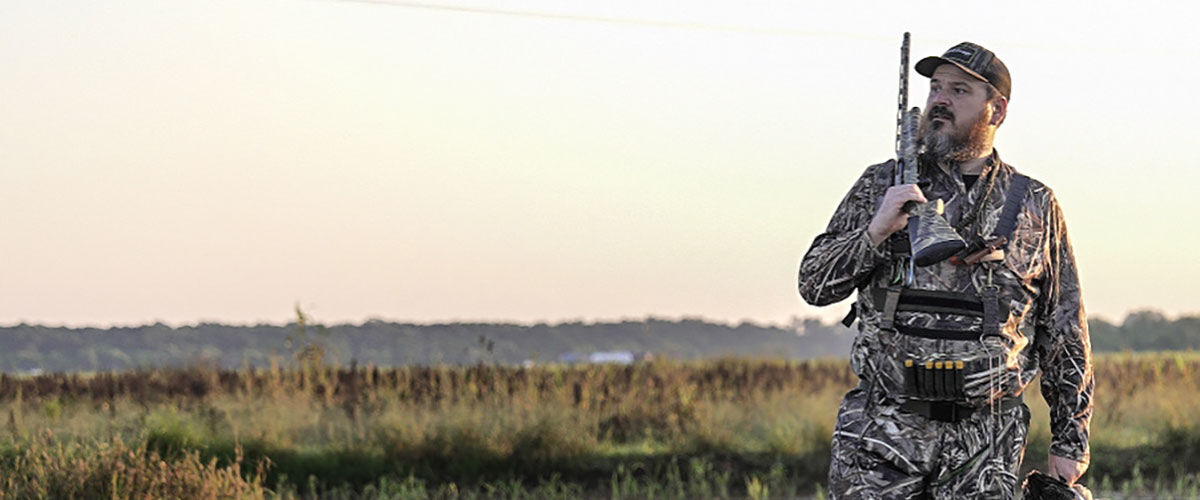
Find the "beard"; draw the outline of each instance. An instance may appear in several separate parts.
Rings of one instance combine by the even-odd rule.
[[[960,127],[953,131],[948,130],[954,123],[954,114],[943,106],[934,106],[926,111],[921,118],[918,136],[922,145],[923,154],[938,163],[957,163],[982,156],[991,150],[994,133],[989,126],[991,115],[990,111],[981,113],[977,121],[966,128]],[[943,122],[932,122],[936,118],[943,118]]]

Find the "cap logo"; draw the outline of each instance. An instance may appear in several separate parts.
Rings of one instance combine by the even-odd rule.
[[[959,46],[949,49],[943,57],[959,60],[968,66],[970,66],[978,52],[972,48],[968,47]]]

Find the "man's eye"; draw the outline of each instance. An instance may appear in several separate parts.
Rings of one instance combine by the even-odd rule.
[[[966,93],[965,89],[960,88],[956,88],[952,91],[956,94],[962,94]]]

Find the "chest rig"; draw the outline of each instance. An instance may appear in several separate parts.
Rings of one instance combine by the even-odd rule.
[[[908,237],[900,230],[889,241],[891,252],[899,261],[906,262],[910,269],[907,281],[903,277],[902,266],[897,265],[896,276],[889,285],[874,284],[869,290],[871,300],[880,316],[879,328],[922,338],[949,340],[973,340],[1000,335],[1001,321],[1008,317],[1008,305],[1000,300],[998,286],[989,281],[975,294],[970,293],[919,289],[912,287],[911,260]],[[1001,250],[1012,240],[1017,224],[1017,219],[1028,192],[1030,178],[1014,172],[997,223],[990,237],[977,237],[963,250],[948,260],[955,265],[973,265],[972,257]],[[901,312],[951,314],[981,319],[979,329],[945,329],[912,327],[898,323],[895,316]],[[842,322],[849,328],[857,318],[861,304],[855,303]]]
[[[937,340],[982,341],[989,337],[1001,337],[1001,327],[1010,315],[1008,302],[1001,299],[999,286],[992,282],[990,269],[989,278],[976,293],[918,289],[913,286],[913,266],[908,239],[902,230],[889,240],[891,252],[896,259],[890,283],[875,281],[867,291],[874,308],[879,315],[879,328],[908,336]],[[1001,368],[998,363],[989,362],[987,367],[972,367],[959,360],[925,360],[903,359],[904,399],[900,409],[938,421],[955,422],[969,417],[979,409],[964,404],[968,374],[983,369],[990,373],[997,373]],[[991,236],[975,236],[963,250],[948,260],[954,265],[978,265],[979,256],[1000,251],[1012,240],[1017,226],[1017,219],[1028,193],[1030,178],[1014,172],[996,225]],[[948,314],[976,319],[969,324],[950,327],[922,327],[905,324],[897,319],[898,313]],[[1021,403],[1020,396],[1003,398],[993,403],[992,412],[1003,411]],[[843,323],[848,327],[853,324],[863,303],[853,304]],[[1000,166],[995,164],[992,176],[998,175]],[[976,203],[986,203],[986,198]]]

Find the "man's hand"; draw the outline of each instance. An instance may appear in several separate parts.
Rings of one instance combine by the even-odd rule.
[[[1050,454],[1048,462],[1048,475],[1063,480],[1068,486],[1072,485],[1081,477],[1088,467],[1088,463],[1079,462],[1066,458]]]
[[[890,187],[885,194],[876,213],[870,223],[867,230],[873,244],[877,246],[895,232],[906,226],[909,215],[901,210],[907,201],[913,201],[924,204],[927,200],[918,186],[914,184],[904,184]]]

